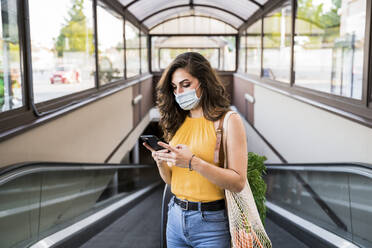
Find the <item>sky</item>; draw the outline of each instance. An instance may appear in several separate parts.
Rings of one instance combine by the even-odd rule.
[[[39,45],[50,48],[53,48],[54,44],[53,38],[57,38],[61,28],[66,22],[65,20],[68,16],[68,11],[72,6],[71,0],[29,0],[30,18],[31,40],[37,40]],[[102,10],[101,7],[98,7],[99,33],[100,35],[99,40],[107,46],[115,45],[118,39],[118,35],[121,36],[120,32],[113,32],[113,30],[118,30],[123,27],[121,23],[117,21],[112,21],[116,18],[107,14],[108,12]],[[92,8],[92,4],[90,0],[86,0],[84,3],[85,7],[85,13],[88,18],[89,15],[88,21],[92,27],[93,15]],[[100,18],[100,16],[104,16],[107,18]],[[101,28],[106,27],[108,28]]]

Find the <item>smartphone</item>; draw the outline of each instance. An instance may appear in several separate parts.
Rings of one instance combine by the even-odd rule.
[[[160,150],[165,149],[165,148],[159,145],[158,146],[158,142],[161,140],[156,136],[154,135],[141,135],[140,138],[145,142],[153,149],[156,151]]]

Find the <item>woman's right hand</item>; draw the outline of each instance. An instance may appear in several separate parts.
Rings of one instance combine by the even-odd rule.
[[[158,156],[163,153],[168,153],[168,150],[166,149],[156,151],[153,149],[146,143],[146,142],[142,144],[152,153],[152,156],[156,163],[161,177],[165,183],[170,185],[171,183],[172,173],[166,162]]]
[[[168,153],[168,150],[166,149],[156,151],[149,146],[145,141],[143,144],[149,151],[151,151],[153,159],[154,159],[157,164],[158,167],[163,165],[163,161],[164,163],[165,161],[159,158],[158,153]]]

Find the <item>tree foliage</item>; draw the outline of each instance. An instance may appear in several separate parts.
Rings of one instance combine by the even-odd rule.
[[[296,18],[305,22],[313,25],[323,31],[318,34],[309,38],[311,44],[329,43],[333,42],[335,38],[339,37],[339,32],[341,19],[338,12],[341,7],[341,0],[330,0],[328,7],[323,3],[317,4],[319,5],[313,3],[313,0],[299,0],[298,3],[297,15]],[[300,33],[306,30],[299,30]]]
[[[68,17],[64,19],[66,23],[63,26],[60,31],[60,33],[56,40],[55,45],[58,57],[62,57],[65,51],[75,52],[80,51],[89,51],[90,54],[92,54],[94,50],[93,37],[93,31],[87,24],[87,18],[84,13],[84,0],[72,0],[72,6],[68,13]]]
[[[332,4],[330,9],[326,10],[324,3],[317,5],[313,3],[313,0],[298,0],[297,17],[299,19],[301,19],[311,23],[323,29],[338,27],[340,24],[340,16],[338,15],[338,11],[341,6],[341,0],[331,0]]]
[[[320,3],[314,3],[314,0],[298,0],[297,3],[296,20],[302,21],[305,23],[313,25],[315,27],[308,30],[308,25],[297,25],[301,23],[296,23],[296,33],[313,33],[313,36],[308,36],[311,44],[318,44],[331,42],[339,36],[339,31],[341,19],[338,12],[342,4],[341,0],[324,0]],[[265,38],[266,40],[265,47],[279,47],[281,39],[280,27],[280,20],[282,17],[282,12],[278,10],[278,11],[265,20],[265,24],[268,28],[270,31],[265,33]],[[290,46],[289,31],[286,35],[286,45]],[[274,30],[270,30],[271,27]]]

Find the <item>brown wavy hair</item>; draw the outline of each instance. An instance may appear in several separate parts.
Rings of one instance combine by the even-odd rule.
[[[201,54],[194,52],[187,52],[177,56],[163,73],[156,87],[156,103],[160,113],[160,120],[159,124],[163,131],[165,140],[169,142],[183,122],[190,111],[186,111],[180,108],[175,99],[173,92],[173,88],[171,85],[172,75],[177,69],[182,68],[186,70],[189,74],[198,79],[202,91],[200,103],[198,104],[202,106],[204,117],[211,121],[216,121],[221,118],[223,114],[229,110],[230,102],[228,94],[225,87],[208,61]]]

